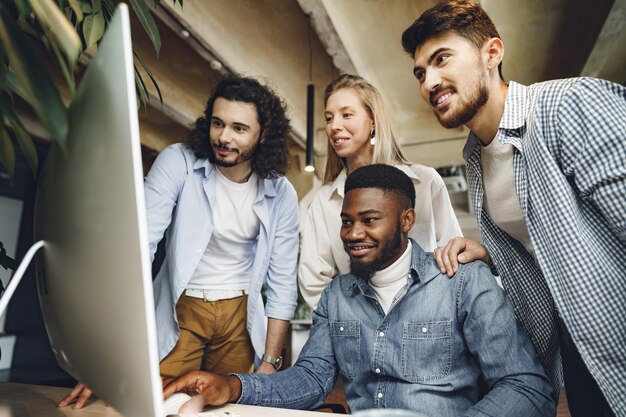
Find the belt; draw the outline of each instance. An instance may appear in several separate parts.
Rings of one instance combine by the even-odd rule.
[[[248,294],[248,290],[219,290],[197,289],[185,289],[185,295],[191,297],[198,298],[202,298],[205,302],[222,300],[236,298]]]

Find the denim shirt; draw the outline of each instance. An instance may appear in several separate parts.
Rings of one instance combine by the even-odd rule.
[[[168,147],[159,154],[144,183],[146,202],[150,251],[153,259],[158,242],[166,232],[166,257],[154,283],[154,294],[156,314],[159,360],[163,359],[176,344],[178,337],[178,328],[175,311],[176,302],[184,290],[210,240],[213,230],[212,208],[219,197],[215,193],[216,167],[206,159],[198,159],[191,150],[182,144],[176,144]],[[295,310],[297,298],[296,269],[298,246],[298,228],[299,212],[296,192],[285,177],[272,179],[259,179],[257,197],[253,208],[260,220],[260,230],[255,250],[249,255],[254,257],[247,307],[247,326],[258,360],[264,352],[268,317],[290,321]],[[268,284],[267,303],[263,304],[261,289],[264,283]]]
[[[241,403],[289,408],[310,409],[320,405],[332,389],[340,372],[343,378],[347,401],[352,411],[374,408],[395,408],[410,409],[432,417],[461,416],[500,416],[515,417],[554,416],[556,404],[551,396],[551,387],[527,335],[517,323],[508,300],[484,263],[478,262],[462,265],[453,279],[441,274],[431,254],[423,251],[413,240],[412,262],[404,292],[385,316],[369,284],[350,274],[339,276],[324,291],[317,309],[314,313],[311,334],[294,367],[272,375],[246,374],[238,376],[242,383]]]

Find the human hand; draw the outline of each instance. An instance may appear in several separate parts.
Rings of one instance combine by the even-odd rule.
[[[226,376],[195,370],[173,379],[166,383],[163,390],[164,398],[167,398],[176,392],[185,392],[193,397],[180,408],[180,413],[194,413],[201,412],[206,405],[215,406],[222,405],[228,402],[236,402],[241,395],[241,381],[235,376]]]
[[[254,373],[265,374],[272,374],[277,372],[273,365],[267,362],[261,362],[261,364]]]
[[[436,248],[433,255],[441,271],[451,277],[457,272],[459,263],[464,264],[476,260],[481,260],[487,264],[489,264],[491,260],[486,248],[478,242],[464,237],[455,237],[449,241],[445,246]]]
[[[89,399],[92,395],[92,391],[82,383],[77,383],[77,384],[68,395],[61,400],[57,405],[57,407],[64,407],[73,404],[72,409],[81,409]]]

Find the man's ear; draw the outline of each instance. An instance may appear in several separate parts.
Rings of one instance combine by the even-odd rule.
[[[486,42],[484,48],[486,53],[487,61],[486,65],[487,65],[488,70],[497,69],[498,66],[502,61],[504,54],[504,47],[503,43],[501,39],[497,37],[493,37]]]
[[[401,218],[402,232],[407,233],[409,232],[414,224],[415,220],[415,210],[412,208],[408,208],[403,211],[401,215]]]

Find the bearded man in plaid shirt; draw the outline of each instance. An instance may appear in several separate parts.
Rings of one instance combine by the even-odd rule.
[[[479,4],[471,1],[449,0],[436,5],[422,14],[403,34],[402,45],[415,61],[414,74],[420,84],[421,94],[443,126],[449,128],[465,125],[471,130],[464,152],[474,208],[483,239],[482,244],[462,237],[456,238],[434,252],[441,270],[452,277],[460,264],[479,259],[490,265],[494,273],[499,275],[513,303],[516,315],[528,333],[558,394],[563,378],[572,417],[626,416],[626,216],[626,89],[610,82],[591,78],[576,78],[538,83],[528,86],[504,81],[501,70],[504,46],[493,23]]]

